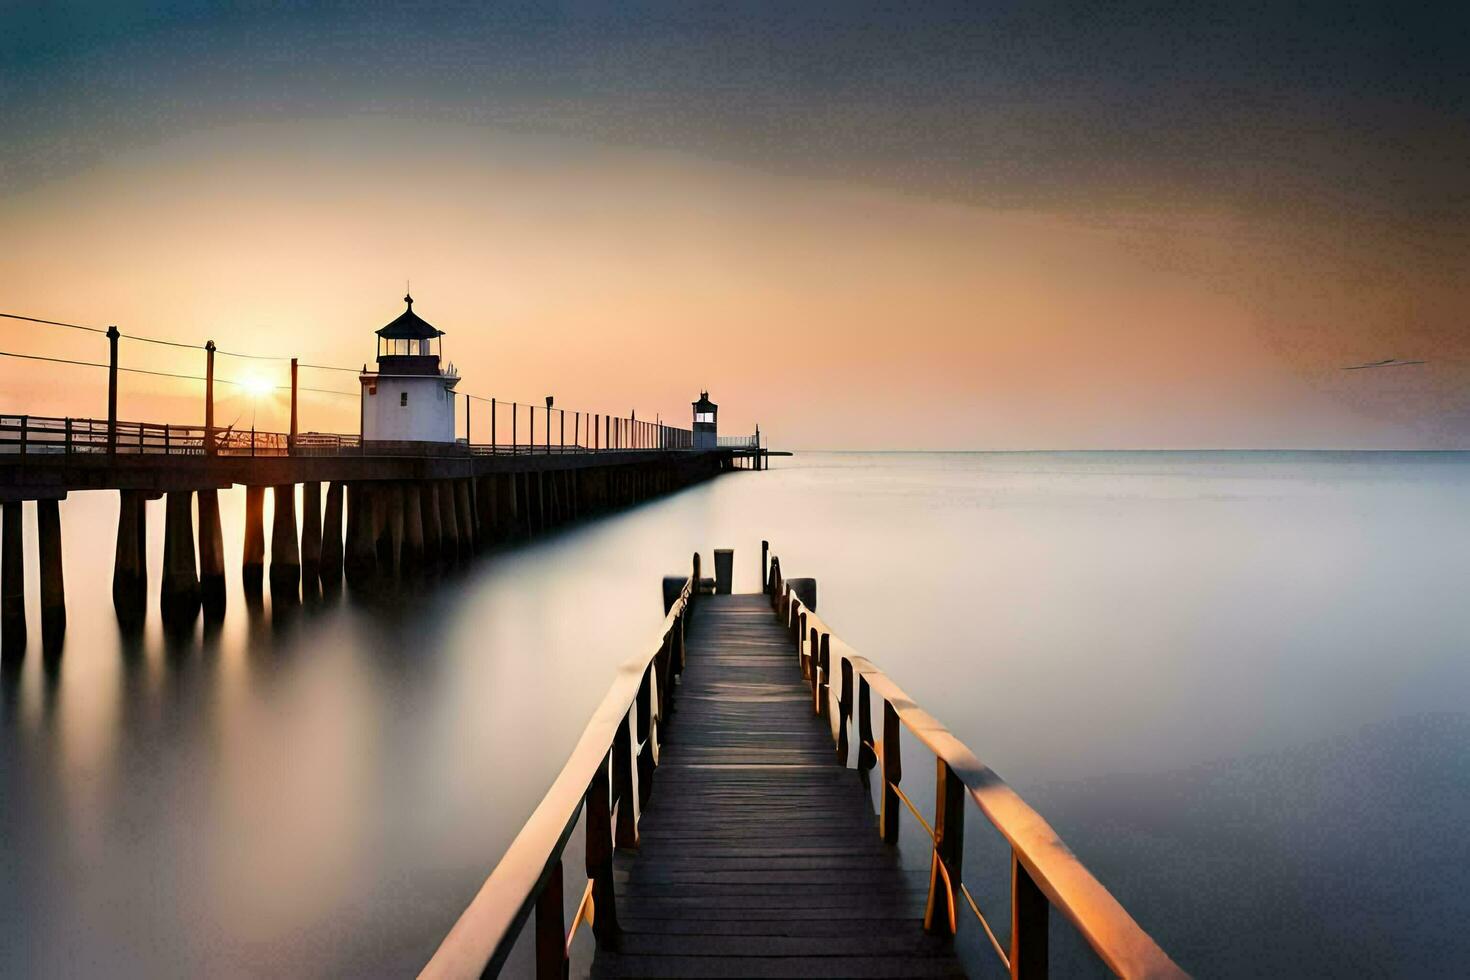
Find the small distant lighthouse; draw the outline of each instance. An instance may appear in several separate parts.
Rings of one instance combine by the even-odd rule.
[[[707,391],[702,391],[699,400],[692,403],[693,413],[693,449],[713,449],[718,447],[717,422],[717,405],[710,400]]]
[[[440,368],[443,333],[413,312],[413,298],[405,294],[406,311],[377,331],[377,372],[361,372],[361,432],[363,441],[453,443],[455,439],[454,389],[460,378],[451,364],[447,370]]]

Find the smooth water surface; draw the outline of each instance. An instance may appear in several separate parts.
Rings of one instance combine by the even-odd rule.
[[[822,614],[847,641],[878,663],[1032,802],[1182,966],[1201,975],[1453,975],[1469,957],[1470,705],[1470,454],[828,454],[808,453],[764,473],[740,473],[494,556],[385,612],[342,600],[287,616],[245,606],[232,564],[229,614],[219,629],[167,642],[154,621],[139,640],[120,639],[108,598],[117,496],[79,492],[62,504],[70,630],[59,660],[41,657],[34,595],[28,656],[0,671],[0,973],[403,975],[423,964],[555,775],[619,662],[657,636],[660,575],[687,571],[690,551],[735,547],[738,589],[758,588],[760,538],[769,537],[788,574],[816,576]],[[1006,866],[975,817],[967,829],[967,880],[1003,901]],[[223,495],[227,550],[238,563],[242,492]],[[151,504],[151,584],[159,582],[163,505]],[[905,780],[922,799],[933,763],[906,755]],[[27,507],[28,587],[36,582],[33,511]]]

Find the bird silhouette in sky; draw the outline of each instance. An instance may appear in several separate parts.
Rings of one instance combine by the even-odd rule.
[[[1382,360],[1343,367],[1342,370],[1362,370],[1375,368],[1420,365],[1428,363],[1424,360],[1388,358]]]

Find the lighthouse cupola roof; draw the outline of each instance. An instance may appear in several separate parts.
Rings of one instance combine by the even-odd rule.
[[[434,327],[413,311],[413,299],[411,294],[405,294],[406,310],[395,319],[375,332],[378,337],[390,340],[427,340],[443,336],[444,332]]]

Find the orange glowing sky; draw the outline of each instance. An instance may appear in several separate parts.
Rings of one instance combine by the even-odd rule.
[[[355,367],[372,358],[373,331],[399,313],[405,279],[412,279],[417,311],[447,333],[444,348],[472,393],[593,411],[688,423],[689,402],[705,387],[721,406],[721,432],[746,433],[758,421],[775,448],[1089,448],[1462,447],[1470,440],[1470,242],[1455,212],[1334,207],[1330,194],[1243,197],[1201,180],[1111,179],[1099,168],[1048,192],[955,191],[942,181],[868,175],[851,156],[811,168],[780,165],[686,139],[620,138],[594,126],[515,124],[481,115],[317,109],[240,119],[222,111],[118,143],[78,164],[38,168],[0,186],[0,310],[191,342]],[[105,416],[105,372],[0,358],[0,412]],[[119,416],[196,423],[202,418],[201,384],[125,375]],[[0,319],[0,350],[105,361],[103,338]],[[308,393],[302,397],[302,429],[356,431],[356,400]],[[252,400],[221,387],[220,421],[283,428],[284,399]],[[199,374],[203,354],[124,344],[123,364]],[[220,376],[285,379],[284,364],[220,359]],[[1424,359],[1426,365],[1345,373],[1344,365],[1390,357]],[[303,372],[302,384],[356,391],[351,375]]]

